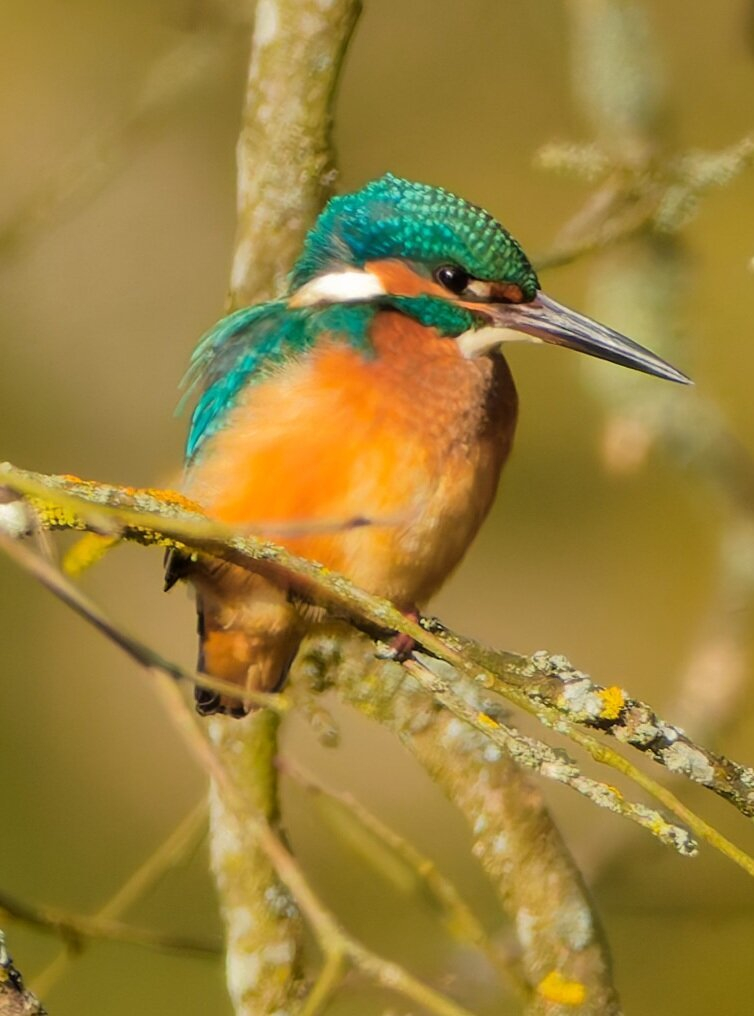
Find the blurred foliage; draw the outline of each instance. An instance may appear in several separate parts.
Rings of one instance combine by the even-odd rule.
[[[195,340],[222,308],[234,232],[234,154],[247,51],[247,30],[225,19],[235,5],[197,0],[5,0],[0,11],[4,58],[0,63],[0,230],[84,152],[108,166],[48,224],[0,248],[1,456],[35,470],[75,473],[137,485],[168,485],[178,472],[184,422],[172,419],[176,385]],[[628,478],[606,477],[595,454],[601,414],[584,385],[577,356],[533,348],[510,353],[523,404],[518,445],[492,517],[465,564],[434,605],[445,621],[487,642],[527,652],[545,646],[662,707],[673,696],[673,676],[684,666],[710,595],[719,522],[715,497],[659,455]],[[167,835],[202,793],[203,782],[169,729],[141,675],[27,579],[0,561],[4,653],[2,766],[5,816],[0,844],[1,883],[14,894],[83,912],[95,910]],[[345,189],[387,170],[457,190],[496,213],[532,253],[544,249],[587,192],[584,184],[531,168],[541,145],[590,138],[571,105],[565,13],[561,1],[384,0],[368,3],[348,59],[336,130]],[[644,841],[594,888],[615,954],[618,984],[628,1011],[698,1014],[748,1011],[753,888],[738,871],[710,853],[690,863]],[[754,454],[751,321],[754,317],[754,175],[711,193],[687,231],[693,280],[679,322],[694,342],[677,359],[726,413],[739,440]],[[754,118],[754,70],[749,3],[729,0],[711,11],[668,0],[650,11],[665,74],[673,142],[679,149],[722,150],[751,131]],[[286,748],[329,783],[356,793],[453,876],[487,922],[495,916],[483,879],[469,858],[463,825],[386,732],[342,714],[341,746],[325,750],[300,718],[287,725]],[[409,905],[341,845],[295,788],[285,790],[292,839],[318,887],[356,932],[428,976],[441,971],[477,986],[479,1011],[485,1011],[485,982],[467,955],[457,955],[420,906]],[[45,1001],[54,1013],[229,1012],[220,962],[152,954],[129,946],[102,944],[89,949]],[[195,656],[192,608],[183,595],[162,596],[159,555],[123,549],[84,578],[86,589],[146,640],[189,665]],[[201,850],[128,915],[136,923],[212,936],[220,928]],[[572,849],[584,859],[616,821],[548,790]],[[154,70],[177,45],[202,54],[207,37],[215,48],[181,99]],[[13,926],[13,955],[29,981],[59,948],[49,940]],[[581,306],[592,266],[586,261],[545,274],[543,285],[566,303]],[[733,756],[751,760],[754,709],[744,703],[720,745]],[[165,100],[145,130],[122,131],[153,90]],[[334,1013],[383,1011],[356,994],[332,1007]],[[732,834],[734,819],[721,808],[711,817]]]

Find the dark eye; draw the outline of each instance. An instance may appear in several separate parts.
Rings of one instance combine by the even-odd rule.
[[[444,265],[437,268],[434,273],[435,280],[451,292],[457,295],[461,293],[468,287],[470,280],[469,274],[459,267],[452,265]]]

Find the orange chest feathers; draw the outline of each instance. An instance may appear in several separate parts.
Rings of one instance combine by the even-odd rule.
[[[406,605],[425,601],[459,562],[491,505],[501,469],[510,449],[516,418],[516,394],[507,366],[501,357],[466,360],[454,343],[392,311],[375,317],[373,357],[367,357],[339,341],[326,341],[299,362],[291,363],[270,378],[250,386],[229,415],[225,428],[209,440],[187,478],[187,493],[220,520],[251,528],[261,524],[269,537],[348,576],[362,587]]]

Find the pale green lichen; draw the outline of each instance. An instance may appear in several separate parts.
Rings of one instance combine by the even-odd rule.
[[[677,742],[663,750],[663,759],[666,766],[671,772],[683,773],[695,781],[706,785],[713,782],[715,774],[714,768],[702,752],[688,745]]]

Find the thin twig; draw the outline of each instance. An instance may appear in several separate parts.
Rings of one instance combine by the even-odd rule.
[[[267,575],[299,591],[358,625],[384,631],[398,631],[410,636],[429,653],[535,715],[547,708],[575,723],[606,730],[648,756],[699,783],[725,799],[746,816],[754,815],[754,771],[691,742],[681,731],[661,721],[649,707],[624,695],[620,688],[591,685],[585,675],[573,669],[563,658],[540,653],[527,658],[515,653],[490,650],[445,629],[438,623],[420,624],[404,616],[392,604],[364,592],[343,577],[268,542],[233,534],[233,530],[195,513],[189,513],[146,492],[139,492],[139,501],[150,512],[110,506],[119,488],[27,473],[6,465],[0,468],[0,482],[13,489],[56,504],[59,499],[64,504],[69,526],[82,528],[90,512],[97,525],[120,523],[122,537],[146,544],[179,545],[216,556]],[[649,740],[640,734],[643,721],[652,723]],[[129,497],[120,493],[121,503],[129,504]],[[93,499],[94,507],[78,493]]]
[[[288,758],[278,760],[279,769],[312,795],[319,796],[337,808],[338,821],[356,827],[363,836],[364,830],[400,860],[443,916],[443,924],[456,941],[469,945],[479,950],[507,984],[515,989],[521,997],[528,998],[531,992],[525,979],[508,957],[504,957],[493,945],[482,924],[460,895],[454,884],[442,874],[432,860],[370,812],[359,800],[349,793],[341,793],[325,786],[313,775]],[[372,858],[375,866],[379,867],[379,861]]]
[[[102,610],[82,593],[50,562],[31,552],[21,544],[4,534],[0,528],[0,548],[49,590],[123,650],[139,665],[149,671],[158,671],[176,680],[180,680],[237,698],[241,697],[238,686],[202,673],[188,670],[162,656],[144,643],[127,633],[104,614]],[[243,691],[243,697],[256,705],[281,713],[287,711],[288,703],[284,696],[274,695],[253,691]]]
[[[327,1005],[339,989],[346,975],[348,966],[347,957],[340,951],[332,947],[330,952],[325,957],[319,973],[305,1001],[300,1016],[318,1016],[325,1011]]]
[[[156,950],[216,957],[221,954],[221,941],[213,941],[137,927],[99,915],[91,916],[77,914],[51,907],[31,904],[0,891],[0,916],[61,937],[74,950],[78,950],[85,940],[107,940],[143,946]],[[51,984],[45,983],[45,995],[49,990]]]
[[[110,924],[151,891],[169,871],[178,866],[191,851],[206,822],[206,803],[202,801],[189,813],[160,845],[132,874],[126,881],[89,921]],[[65,971],[74,954],[70,948],[65,948],[34,978],[36,991],[46,996]]]
[[[346,958],[351,966],[378,984],[405,996],[438,1016],[472,1016],[469,1011],[415,978],[399,965],[383,958],[365,947],[347,933],[314,892],[293,856],[271,827],[249,803],[246,793],[231,777],[206,733],[189,709],[173,683],[161,674],[155,686],[170,718],[193,755],[222,791],[225,800],[234,810],[238,823],[238,830],[258,844],[305,914],[326,959],[333,955]],[[346,969],[330,963],[326,988],[331,996],[336,973]]]

